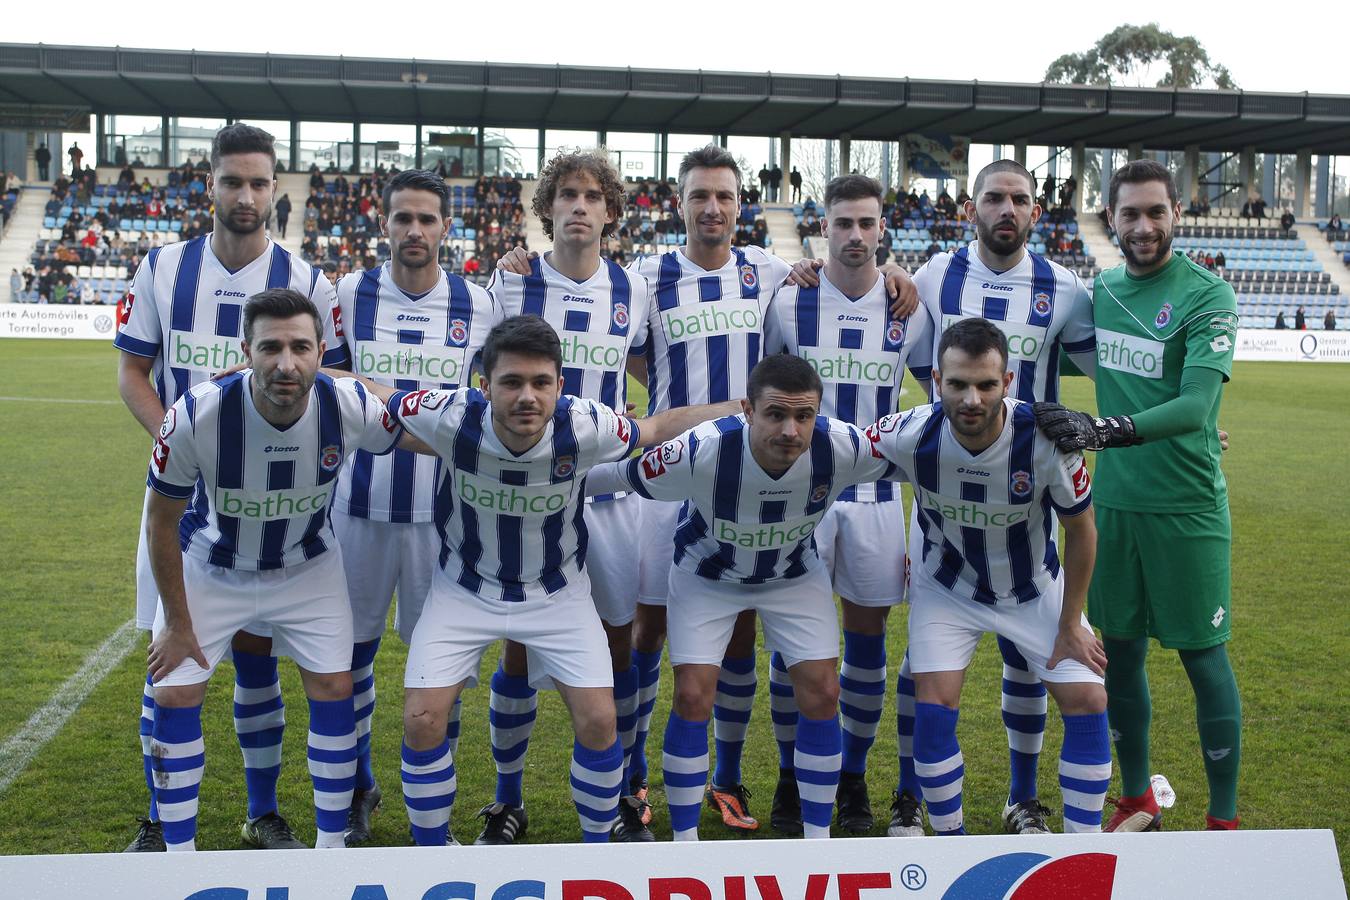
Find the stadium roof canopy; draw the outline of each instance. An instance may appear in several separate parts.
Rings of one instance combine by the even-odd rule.
[[[1350,95],[1213,91],[748,73],[206,52],[0,43],[0,102],[11,122],[22,108],[65,108],[102,114],[271,119],[753,135],[889,140],[910,132],[940,132],[964,136],[975,142],[1124,147],[1137,142],[1150,149],[1234,150],[1251,145],[1262,151],[1350,154]]]

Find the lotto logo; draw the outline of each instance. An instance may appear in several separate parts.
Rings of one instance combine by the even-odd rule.
[[[621,415],[617,417],[616,434],[619,439],[626,443],[630,443],[632,430],[631,427],[631,420],[625,416]]]
[[[341,308],[335,305],[332,309],[332,314],[335,336],[340,341],[345,337],[344,332],[342,318]]]
[[[1227,353],[1232,347],[1232,343],[1229,337],[1225,334],[1217,337],[1209,343],[1210,348],[1217,353]]]
[[[116,315],[118,330],[129,322],[131,313],[135,300],[134,292],[128,291],[124,297],[117,303]]]
[[[1056,859],[1043,854],[1023,852],[1004,854],[982,861],[960,875],[942,895],[942,900],[1056,900],[1061,897],[1077,900],[1111,900],[1117,859],[1114,854],[1098,853],[1077,854]]]
[[[400,404],[400,416],[414,416],[419,412],[421,404],[422,397],[425,392],[417,391],[405,395]]]

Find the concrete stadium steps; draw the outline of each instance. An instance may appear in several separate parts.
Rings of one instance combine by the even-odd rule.
[[[50,192],[50,183],[30,182],[21,189],[18,200],[0,245],[0,271],[6,279],[2,297],[3,302],[12,302],[7,282],[11,270],[17,268],[21,274],[27,266],[42,225],[46,200]]]
[[[1339,285],[1341,295],[1350,296],[1350,268],[1345,265],[1340,254],[1335,252],[1330,242],[1326,241],[1324,235],[1313,225],[1305,225],[1294,229],[1296,235],[1304,240],[1306,246],[1312,253],[1317,262],[1329,273],[1332,283]],[[1316,298],[1310,302],[1317,303]]]
[[[790,264],[799,261],[803,256],[803,247],[802,242],[796,231],[796,222],[790,205],[775,205],[763,204],[763,214],[772,242],[771,252]]]
[[[1108,233],[1095,213],[1084,211],[1077,219],[1080,234],[1086,254],[1095,257],[1097,266],[1104,270],[1117,265],[1121,260],[1120,253],[1112,242]]]

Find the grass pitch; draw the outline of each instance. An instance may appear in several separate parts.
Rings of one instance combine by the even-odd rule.
[[[1350,444],[1346,366],[1240,362],[1225,393],[1222,422],[1234,437],[1224,461],[1232,503],[1235,637],[1230,648],[1243,699],[1245,724],[1240,810],[1245,828],[1334,828],[1344,870],[1350,860],[1350,780],[1343,763],[1350,754],[1350,696],[1343,674],[1350,642],[1347,583],[1344,462],[1339,453]],[[14,737],[91,652],[134,613],[134,549],[150,441],[117,399],[115,350],[97,342],[0,340],[0,545],[3,549],[0,614],[9,624],[0,652],[0,745]],[[146,803],[136,725],[144,669],[143,638],[0,796],[0,854],[116,851],[129,840]],[[1149,666],[1154,703],[1153,766],[1175,786],[1179,804],[1167,813],[1168,829],[1203,828],[1206,792],[1189,686],[1175,654],[1154,647]],[[1006,745],[998,703],[999,661],[991,640],[983,642],[966,687],[960,733],[966,760],[966,826],[976,833],[997,832],[1007,777]],[[204,710],[208,765],[201,793],[198,847],[238,848],[245,807],[242,766],[231,723],[231,670],[227,661],[212,682]],[[558,696],[544,693],[524,779],[532,842],[578,840],[578,825],[565,785],[572,738]],[[377,661],[378,704],[374,724],[375,768],[387,800],[375,819],[374,842],[394,846],[409,842],[398,782],[403,645],[389,634]],[[466,693],[453,830],[466,843],[478,833],[477,810],[492,799],[494,773],[488,746],[486,685]],[[282,662],[289,717],[280,804],[302,838],[313,840],[312,797],[305,765],[305,703],[296,671]],[[767,654],[759,654],[760,692],[745,753],[744,777],[754,796],[751,811],[766,820],[778,764],[766,704]],[[896,775],[893,695],[870,759],[869,784],[882,835]],[[670,703],[670,675],[665,671],[648,747],[657,839],[670,839],[660,772],[660,743]],[[1041,778],[1042,798],[1059,806],[1054,759],[1062,735],[1058,718],[1051,714]],[[891,682],[904,645],[905,609],[894,611],[890,628]],[[1076,377],[1065,381],[1066,403],[1091,409],[1091,385]],[[706,840],[730,836],[706,809],[701,830]],[[497,656],[489,649],[482,674],[485,683]],[[753,838],[772,836],[766,825]]]

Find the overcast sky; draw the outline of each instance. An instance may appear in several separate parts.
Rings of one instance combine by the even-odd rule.
[[[679,17],[680,4],[610,2],[568,3],[554,2],[374,4],[368,2],[171,4],[123,10],[105,0],[68,0],[56,5],[14,2],[4,17],[3,41],[203,50],[696,69],[1027,82],[1040,82],[1048,63],[1063,53],[1083,51],[1118,24],[1156,22],[1173,33],[1198,37],[1213,59],[1229,67],[1240,87],[1249,90],[1350,94],[1350,52],[1344,38],[1350,28],[1350,4],[1272,3],[1139,4],[1079,3],[1014,5],[1006,2],[845,4],[768,0],[731,4],[685,4],[703,13],[696,23]],[[734,11],[717,16],[702,12],[710,8]],[[845,14],[833,20],[828,14],[838,8]],[[1298,9],[1297,23],[1287,14]]]

